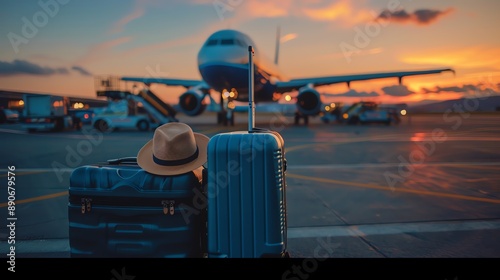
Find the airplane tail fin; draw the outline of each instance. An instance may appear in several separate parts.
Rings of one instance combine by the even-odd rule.
[[[277,66],[278,62],[279,55],[280,39],[280,26],[277,27],[276,39],[276,43],[275,54],[274,62]]]

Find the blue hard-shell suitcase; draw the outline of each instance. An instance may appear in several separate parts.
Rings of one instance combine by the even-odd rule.
[[[193,172],[174,176],[160,176],[148,173],[137,166],[135,157],[109,161],[104,164],[80,166],[73,171],[70,178],[68,211],[70,251],[72,257],[111,257],[115,258],[134,257],[176,258],[203,257],[203,239],[205,225],[201,212],[194,207],[194,197],[202,195],[201,183]]]
[[[286,185],[285,176],[286,166],[284,140],[278,132],[255,128],[253,94],[253,48],[249,46],[249,102],[250,106],[248,131],[242,131],[223,133],[213,136],[208,143],[207,176],[207,189],[208,207],[207,211],[208,257],[216,258],[221,257],[238,258],[289,257],[286,246],[287,241]]]
[[[283,140],[278,133],[269,131],[255,131],[250,133],[246,132],[238,132],[218,134],[212,137],[208,145],[208,181],[207,186],[208,208],[208,257],[250,258],[271,257],[282,257],[287,254],[286,247],[287,240],[285,164]]]

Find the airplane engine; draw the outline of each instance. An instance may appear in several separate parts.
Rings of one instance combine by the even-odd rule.
[[[304,115],[316,115],[320,113],[322,101],[319,92],[313,88],[307,86],[299,89],[297,99],[297,107],[300,113]]]
[[[179,105],[183,113],[190,116],[195,116],[199,115],[205,111],[206,105],[205,100],[204,102],[205,95],[202,91],[195,89],[196,90],[191,89],[181,95],[179,99]]]

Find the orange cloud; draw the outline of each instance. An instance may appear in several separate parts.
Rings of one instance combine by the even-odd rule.
[[[345,25],[349,26],[374,19],[378,15],[371,12],[365,6],[365,1],[359,1],[354,4],[354,1],[346,0],[336,1],[330,5],[330,1],[316,0],[280,0],[272,1],[258,0],[246,1],[242,0],[230,1],[191,0],[195,3],[203,5],[213,5],[215,10],[221,19],[225,21],[230,20],[238,22],[246,21],[257,18],[274,18],[288,16],[292,16],[311,19],[317,21],[326,21],[339,22]]]
[[[298,34],[294,33],[290,33],[285,35],[280,38],[280,42],[283,43],[296,39],[298,36]]]
[[[238,7],[234,9],[240,9],[246,13],[250,16],[257,17],[278,17],[285,16],[289,15],[290,8],[292,4],[290,0],[274,1],[256,0],[251,1],[247,1],[245,9]]]
[[[352,53],[353,56],[359,56],[374,55],[382,53],[385,50],[382,48],[372,48],[370,49],[365,50],[359,49],[359,50]],[[332,53],[317,57],[317,59],[323,60],[324,59],[345,59],[346,55],[344,52],[335,52],[333,53]]]
[[[130,41],[133,37],[128,36],[126,37],[122,37],[111,40],[92,46],[86,54],[79,58],[76,62],[77,65],[84,64],[98,60],[108,56],[110,50],[117,46],[121,45]]]
[[[401,61],[409,64],[430,65],[441,65],[465,68],[483,68],[485,67],[493,69],[500,70],[500,48],[470,47],[465,49],[453,50],[432,51],[432,53],[410,54],[400,58]]]
[[[354,7],[352,1],[338,1],[326,7],[318,8],[304,8],[303,11],[304,14],[311,19],[319,21],[340,21],[345,24],[352,25],[357,24],[361,22],[365,22],[373,19],[373,15],[368,11],[370,10]]]

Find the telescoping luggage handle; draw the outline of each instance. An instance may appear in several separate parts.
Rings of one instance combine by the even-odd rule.
[[[249,98],[248,127],[248,131],[251,132],[255,130],[255,113],[254,92],[254,68],[253,59],[254,51],[252,46],[248,46],[249,55],[249,59],[248,63],[249,67],[249,74],[248,78],[249,82],[248,88],[249,94]]]

